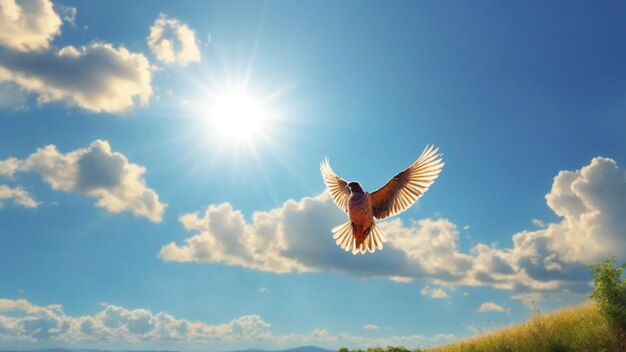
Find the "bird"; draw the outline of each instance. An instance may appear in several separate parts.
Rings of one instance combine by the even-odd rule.
[[[440,149],[428,144],[415,162],[392,178],[382,187],[371,193],[364,191],[360,183],[355,181],[349,182],[338,176],[333,170],[327,157],[320,163],[320,169],[323,180],[335,204],[348,215],[349,221],[332,229],[333,237],[338,245],[347,252],[350,251],[354,254],[374,253],[377,249],[382,250],[383,242],[387,242],[387,237],[374,221],[374,219],[382,220],[400,213],[412,206],[429,188],[438,176],[445,164],[442,158],[444,153],[437,153]]]

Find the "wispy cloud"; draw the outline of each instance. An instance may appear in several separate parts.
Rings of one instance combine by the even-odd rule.
[[[0,184],[0,205],[2,207],[3,201],[10,200],[16,204],[23,207],[30,208],[34,208],[38,207],[40,203],[35,200],[30,194],[29,192],[20,187],[12,188],[5,185]]]
[[[441,288],[431,288],[431,287],[427,285],[420,292],[422,296],[425,296],[433,298],[438,299],[448,298],[448,294]]]
[[[480,307],[475,311],[480,313],[491,312],[506,312],[509,310],[493,302],[485,302],[480,305]]]
[[[367,324],[363,326],[363,330],[370,331],[376,330],[380,330],[381,329],[378,325],[372,324]]]
[[[546,226],[544,221],[543,221],[539,219],[532,219],[531,221],[533,225],[539,228],[544,228]]]

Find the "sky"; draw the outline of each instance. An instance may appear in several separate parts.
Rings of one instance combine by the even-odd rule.
[[[444,344],[525,320],[537,310],[544,312],[585,301],[591,288],[588,265],[613,255],[626,262],[626,95],[626,6],[623,2],[447,1],[121,1],[93,2],[34,0],[0,0],[0,349],[78,348],[219,351],[256,347],[279,349],[309,344],[328,348],[400,345],[412,348]],[[390,240],[377,253],[354,256],[333,243],[331,229],[347,220],[325,191],[318,165],[326,156],[340,177],[358,181],[371,192],[414,161],[428,143],[439,146],[446,164],[437,180],[417,203],[402,214],[378,223]]]

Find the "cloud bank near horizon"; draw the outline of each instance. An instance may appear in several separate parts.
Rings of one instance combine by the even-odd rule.
[[[334,348],[346,345],[365,347],[372,346],[402,345],[407,346],[428,346],[451,341],[457,338],[453,335],[440,334],[429,336],[416,334],[378,338],[359,336],[346,333],[333,333],[319,327],[309,333],[276,335],[271,332],[271,324],[255,314],[241,316],[224,323],[210,324],[203,322],[177,318],[165,312],[155,312],[142,308],[130,309],[116,305],[103,303],[100,311],[91,315],[73,316],[67,315],[62,306],[57,304],[42,306],[34,304],[25,299],[12,299],[0,298],[0,341],[9,346],[31,346],[38,343],[64,343],[74,345],[113,348],[148,348],[157,342],[169,348],[182,347],[189,348],[216,347],[227,348],[244,342],[251,347],[274,347],[313,344]]]

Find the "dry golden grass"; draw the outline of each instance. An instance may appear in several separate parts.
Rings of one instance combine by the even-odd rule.
[[[618,345],[617,337],[610,329],[608,323],[593,303],[588,303],[577,307],[563,309],[548,315],[536,315],[527,322],[516,326],[506,328],[467,340],[441,347],[425,350],[429,352],[564,352],[610,352],[617,351]]]

